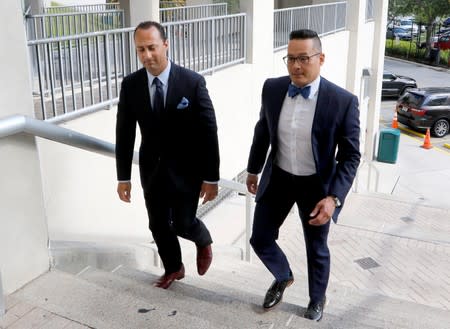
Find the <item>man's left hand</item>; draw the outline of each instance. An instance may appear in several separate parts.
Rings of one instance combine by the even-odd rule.
[[[209,201],[212,201],[218,194],[218,184],[212,184],[203,182],[201,188],[200,194],[200,198],[203,198],[202,204],[204,204]]]
[[[310,226],[311,225],[318,226],[326,224],[331,218],[334,212],[335,208],[335,204],[334,200],[330,197],[327,197],[319,201],[309,216],[313,218],[309,221]]]

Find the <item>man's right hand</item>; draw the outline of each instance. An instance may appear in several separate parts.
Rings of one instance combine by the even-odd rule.
[[[125,202],[131,202],[131,182],[119,182],[117,188],[117,192],[119,196],[120,199]]]
[[[253,194],[256,194],[258,187],[258,175],[252,174],[247,174],[247,178],[246,183],[248,191]]]

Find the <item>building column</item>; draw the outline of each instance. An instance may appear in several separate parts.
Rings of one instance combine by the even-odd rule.
[[[247,46],[246,50],[248,63],[259,65],[266,65],[271,68],[272,64],[273,44],[274,9],[274,4],[273,0],[241,0],[240,3],[241,12],[245,12],[247,15]]]
[[[120,0],[120,7],[124,10],[125,20],[125,27],[135,27],[141,22],[150,20],[160,22],[159,13],[159,0]]]
[[[49,269],[48,236],[38,151],[35,138],[31,136],[19,134],[7,137],[0,138],[0,170],[2,174],[0,188],[0,269],[3,282],[4,293],[9,294],[43,273]],[[0,1],[0,18],[3,27],[0,31],[1,52],[0,71],[3,77],[0,81],[0,119],[15,114],[20,114],[34,117],[29,61],[21,3],[20,1]]]
[[[385,41],[387,16],[388,10],[388,0],[383,0],[381,1],[374,1],[374,15],[375,19],[374,34],[373,54],[371,66],[372,66],[372,72],[369,84],[371,86],[369,96],[367,127],[365,149],[365,153],[368,160],[372,160],[375,156],[379,126],[381,102],[381,96],[383,75],[384,63]]]

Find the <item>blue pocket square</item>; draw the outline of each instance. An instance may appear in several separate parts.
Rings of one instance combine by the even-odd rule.
[[[189,100],[184,97],[183,96],[180,102],[177,106],[177,109],[184,109],[188,107],[189,105]]]

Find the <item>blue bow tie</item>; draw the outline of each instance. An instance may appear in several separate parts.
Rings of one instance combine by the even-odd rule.
[[[300,94],[306,99],[309,97],[310,93],[311,86],[307,86],[303,88],[296,87],[295,85],[291,84],[289,84],[288,91],[288,96],[292,98]]]

